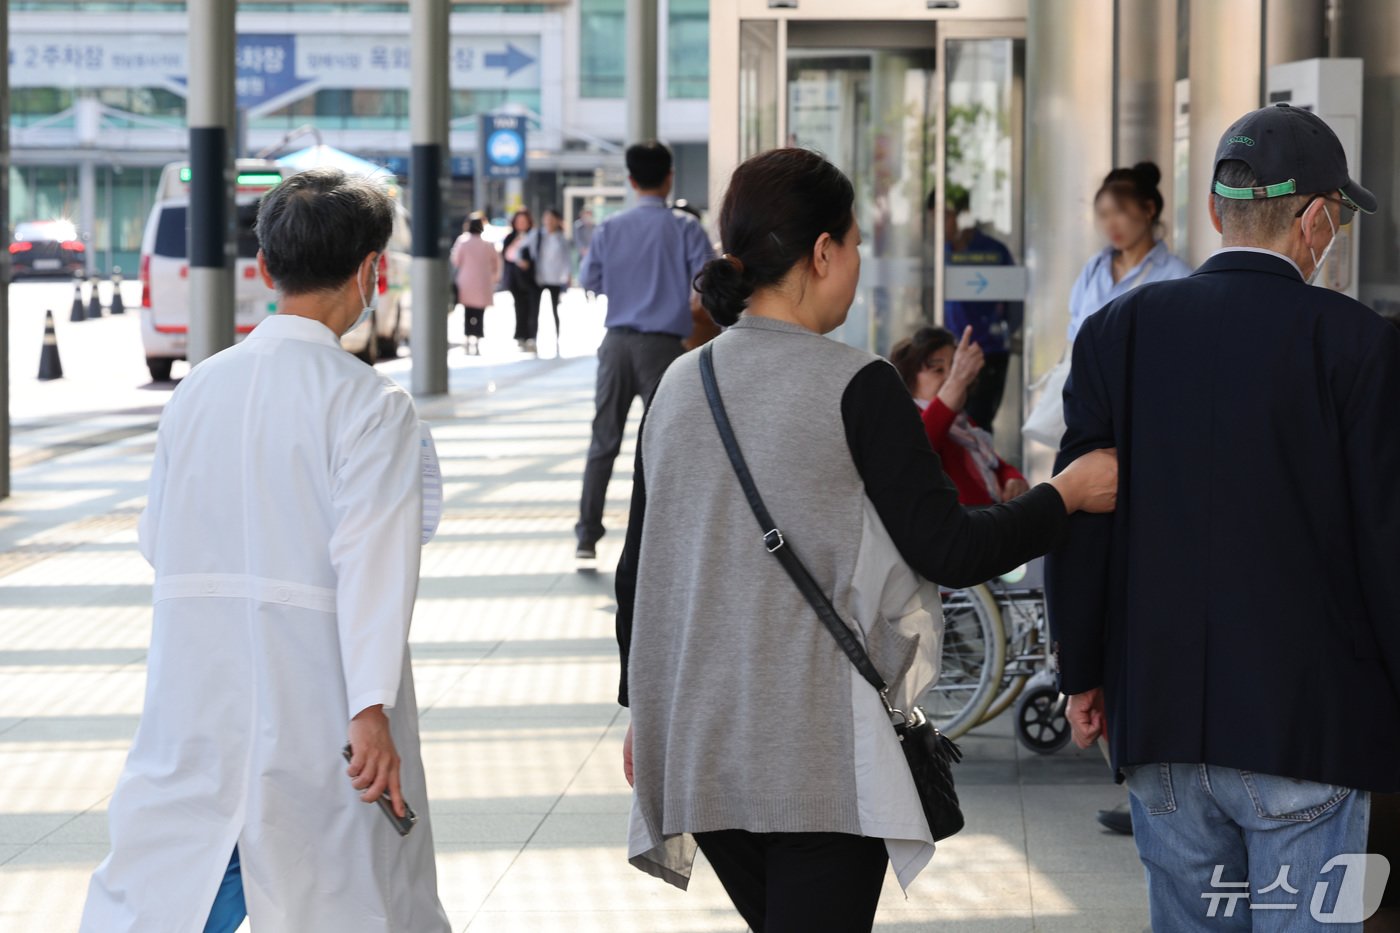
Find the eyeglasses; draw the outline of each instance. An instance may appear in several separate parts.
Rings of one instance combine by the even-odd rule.
[[[1346,226],[1351,223],[1359,209],[1357,205],[1344,195],[1340,197],[1334,197],[1318,194],[1312,196],[1299,211],[1295,212],[1295,218],[1301,218],[1311,205],[1318,200],[1328,201],[1336,203],[1340,206],[1339,215],[1339,226]]]

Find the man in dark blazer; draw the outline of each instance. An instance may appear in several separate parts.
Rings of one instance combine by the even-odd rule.
[[[1271,916],[1286,930],[1361,930],[1369,791],[1400,791],[1400,447],[1400,332],[1357,301],[1311,284],[1356,211],[1375,212],[1376,197],[1350,178],[1341,144],[1320,117],[1282,105],[1248,113],[1227,131],[1219,144],[1210,212],[1225,244],[1190,277],[1135,288],[1091,317],[1077,338],[1064,398],[1066,423],[1060,466],[1091,449],[1113,446],[1121,459],[1117,513],[1078,517],[1047,567],[1051,630],[1073,733],[1082,748],[1107,734],[1114,768],[1129,784],[1137,846],[1147,871],[1154,930],[1247,930]]]

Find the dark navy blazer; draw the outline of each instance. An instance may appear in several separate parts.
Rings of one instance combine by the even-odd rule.
[[[1145,285],[1117,299],[1089,319],[1078,336],[1064,396],[1067,426],[1056,468],[1095,447],[1117,446],[1120,458],[1119,507],[1113,516],[1076,516],[1063,543],[1046,563],[1050,620],[1066,694],[1104,686],[1114,767],[1157,762],[1201,762],[1379,791],[1400,791],[1400,331],[1348,296],[1306,285],[1293,265],[1280,257],[1245,250],[1218,253],[1187,278]]]

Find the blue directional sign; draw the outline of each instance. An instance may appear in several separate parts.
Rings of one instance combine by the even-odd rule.
[[[950,263],[946,267],[945,299],[956,301],[981,301],[988,302],[1011,301],[1024,301],[1027,289],[1027,275],[1025,267],[1004,265],[970,265],[964,266]]]
[[[236,58],[237,69],[236,86],[239,109],[250,109],[285,96],[310,82],[296,76],[295,36],[288,34],[241,34],[237,37]]]
[[[237,106],[240,110],[250,110],[280,99],[297,97],[296,91],[306,92],[306,86],[314,83],[314,79],[299,78],[296,73],[295,36],[291,34],[238,34],[236,42],[236,72],[235,83]],[[188,81],[184,75],[172,76],[170,80],[182,88],[187,87]]]
[[[486,176],[493,178],[523,178],[526,174],[526,122],[523,116],[500,114],[484,114],[479,117],[481,140],[480,149]]]
[[[487,52],[484,56],[484,63],[486,68],[501,68],[505,70],[507,77],[511,76],[535,63],[535,58],[508,41],[504,52]]]

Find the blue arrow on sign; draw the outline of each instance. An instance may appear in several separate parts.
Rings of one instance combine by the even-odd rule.
[[[969,280],[965,283],[969,286],[975,286],[977,295],[985,291],[989,284],[989,280],[980,271],[976,274],[976,278]]]
[[[513,44],[508,42],[504,52],[494,53],[489,52],[484,55],[485,68],[504,68],[508,77],[513,75],[535,63],[536,59]]]

